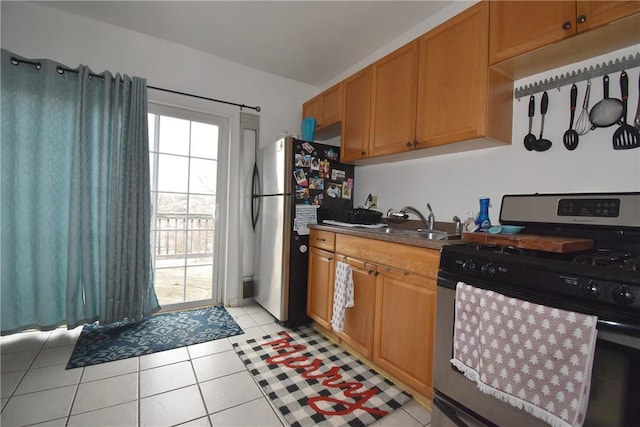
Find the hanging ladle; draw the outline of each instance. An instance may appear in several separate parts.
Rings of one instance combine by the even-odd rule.
[[[552,142],[548,139],[544,139],[543,136],[545,117],[548,107],[548,95],[546,91],[542,94],[541,107],[541,113],[542,117],[541,122],[540,137],[535,141],[534,146],[534,150],[540,152],[548,150],[552,146]]]
[[[524,138],[524,147],[529,151],[533,151],[536,140],[536,136],[532,133],[532,126],[533,118],[535,110],[535,98],[532,94],[530,97],[528,108],[529,128],[529,132]]]
[[[564,133],[563,140],[564,145],[567,149],[571,151],[576,149],[578,145],[579,139],[579,135],[576,130],[573,129],[573,125],[574,119],[577,100],[577,87],[574,83],[571,88],[570,95],[570,122],[569,129]]]

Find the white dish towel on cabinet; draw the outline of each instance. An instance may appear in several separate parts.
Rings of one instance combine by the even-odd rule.
[[[338,261],[336,267],[334,289],[333,313],[331,323],[333,329],[337,332],[342,332],[344,327],[345,315],[346,308],[350,308],[354,307],[354,284],[352,276],[352,270],[350,265],[346,263]]]

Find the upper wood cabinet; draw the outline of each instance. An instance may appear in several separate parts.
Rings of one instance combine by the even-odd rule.
[[[417,42],[414,41],[391,53],[373,64],[372,73],[371,128],[369,150],[369,156],[379,156],[401,152],[414,149],[416,99],[418,82],[417,74],[418,55]]]
[[[416,134],[416,148],[428,148],[482,137],[503,142],[511,141],[512,103],[512,80],[489,69],[488,60],[489,5],[485,1],[466,10],[423,36],[419,40],[419,63]]]
[[[495,64],[573,36],[579,33],[599,27],[617,20],[640,12],[640,2],[636,1],[490,1],[490,19],[491,23],[490,42],[490,64]]]
[[[311,99],[303,104],[302,119],[312,117],[316,119],[316,130],[320,130],[339,123],[342,119],[342,84],[337,84]]]
[[[577,32],[593,29],[631,15],[640,13],[640,2],[636,0],[631,1],[577,1]]]
[[[341,126],[341,162],[350,162],[366,158],[369,154],[370,115],[371,101],[372,66],[369,66],[346,79],[343,83],[343,118]]]

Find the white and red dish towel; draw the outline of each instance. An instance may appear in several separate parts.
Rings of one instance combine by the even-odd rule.
[[[597,332],[596,327],[597,317],[544,306],[505,296],[499,293],[481,289],[459,282],[456,289],[455,325],[454,330],[454,354],[451,363],[477,385],[480,390],[525,411],[555,427],[570,427],[583,425],[588,403],[591,375]]]
[[[352,276],[352,267],[347,263],[339,261],[336,264],[334,288],[334,295],[332,317],[331,323],[332,329],[338,332],[342,332],[344,327],[346,308],[350,308],[354,307],[354,284]]]

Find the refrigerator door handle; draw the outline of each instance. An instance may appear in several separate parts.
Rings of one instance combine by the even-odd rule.
[[[253,168],[252,185],[252,196],[251,200],[252,218],[252,227],[255,232],[256,227],[259,217],[261,205],[261,201],[259,196],[260,192],[260,176],[258,168],[256,163]]]

